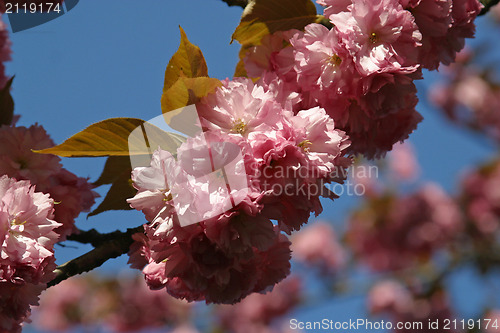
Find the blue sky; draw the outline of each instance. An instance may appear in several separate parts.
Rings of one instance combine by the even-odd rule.
[[[11,35],[13,59],[7,66],[7,74],[16,76],[12,90],[17,113],[23,116],[18,124],[28,126],[36,122],[43,125],[57,144],[94,122],[113,117],[131,117],[150,119],[159,115],[164,71],[169,59],[179,46],[179,25],[186,31],[188,38],[202,49],[208,64],[210,76],[222,79],[232,76],[237,60],[239,44],[229,44],[232,31],[237,26],[242,10],[238,7],[229,7],[220,0],[167,1],[161,0],[138,1],[126,0],[108,0],[104,1],[81,1],[73,10],[59,18],[40,26]],[[418,110],[426,117],[410,140],[415,146],[422,169],[422,179],[438,182],[451,192],[462,170],[488,158],[494,151],[494,146],[450,125],[435,110],[431,110],[425,100],[425,95],[421,94]],[[103,232],[139,225],[144,221],[141,213],[131,211],[106,213],[87,219],[81,217],[78,222],[80,229],[97,228]],[[306,310],[296,315],[308,318],[318,318],[326,315],[347,318],[361,314],[363,299],[358,297],[353,299],[335,301],[319,307]],[[105,159],[64,159],[64,165],[76,174],[96,180]],[[354,202],[348,198],[342,198],[332,204],[325,201],[325,212],[321,217],[340,222]],[[466,271],[454,282],[458,291],[455,296],[458,301],[472,296],[472,292],[459,292],[478,278]],[[86,246],[58,249],[57,256],[60,263],[86,251]],[[433,73],[426,73],[427,79],[418,83],[421,91],[428,90],[437,75]],[[124,267],[126,257],[107,263],[102,271]],[[479,22],[479,33],[485,34],[491,28],[483,17]],[[499,54],[497,45],[494,54]],[[465,307],[463,311],[474,310]]]

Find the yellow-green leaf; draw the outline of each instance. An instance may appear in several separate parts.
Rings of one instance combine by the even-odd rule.
[[[166,113],[198,102],[201,98],[206,96],[211,93],[215,92],[216,89],[221,86],[221,82],[214,78],[203,77],[189,78],[184,78],[180,77],[172,87],[163,93],[161,100],[161,105],[163,113]]]
[[[235,70],[234,77],[248,77],[244,62],[243,60],[249,50],[253,45],[243,45],[240,50],[239,53],[239,61],[236,66]]]
[[[190,78],[199,77],[204,77],[208,76],[208,71],[206,62],[200,48],[189,41],[183,29],[180,27],[181,40],[179,47],[176,53],[173,55],[168,64],[165,73],[164,85],[163,92],[167,91],[177,81],[179,77],[186,77]]]
[[[183,141],[183,137],[179,135],[166,132],[140,119],[132,118],[111,118],[92,125],[80,132],[72,136],[61,144],[54,147],[41,150],[35,152],[47,154],[52,154],[64,157],[88,157],[111,156],[146,155],[150,155],[159,145],[163,149],[171,152],[175,152],[177,148]]]
[[[258,45],[264,35],[278,31],[284,31],[292,29],[302,29],[308,24],[315,22],[317,18],[317,14],[315,4],[310,0],[250,0],[242,15],[240,23],[233,34],[232,39],[238,41],[243,45]]]

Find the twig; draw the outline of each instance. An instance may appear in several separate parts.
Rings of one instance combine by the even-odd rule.
[[[129,229],[125,232],[116,231],[108,234],[101,234],[94,230],[82,233],[78,235],[83,243],[89,243],[96,246],[94,249],[81,256],[67,262],[57,267],[55,271],[56,277],[48,283],[48,287],[54,286],[72,276],[87,272],[102,265],[106,261],[117,257],[128,252],[130,246],[133,242],[132,235],[136,233],[143,232],[143,226]],[[75,238],[75,235],[68,238]]]
[[[124,233],[120,231],[116,231],[109,233],[103,234],[94,229],[91,229],[87,231],[78,230],[78,232],[72,234],[67,237],[67,240],[74,241],[84,244],[89,244],[95,247],[97,247],[106,242],[120,237]]]

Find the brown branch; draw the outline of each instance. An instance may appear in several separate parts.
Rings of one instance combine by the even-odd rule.
[[[93,229],[67,238],[75,241],[77,237],[79,242],[93,244],[95,248],[81,256],[71,260],[57,267],[55,271],[56,277],[48,283],[48,287],[54,286],[72,276],[87,272],[100,266],[106,261],[117,257],[128,252],[133,242],[132,235],[136,233],[143,232],[143,226],[129,229],[125,232],[116,231],[108,234],[101,234]]]
[[[103,234],[94,229],[91,229],[87,231],[78,230],[78,232],[72,234],[67,237],[67,240],[74,241],[84,244],[89,244],[95,247],[97,247],[106,242],[121,237],[124,233],[118,230],[113,232]]]
[[[243,8],[244,9],[248,3],[250,1],[248,0],[221,0],[224,2],[229,6],[238,6]]]

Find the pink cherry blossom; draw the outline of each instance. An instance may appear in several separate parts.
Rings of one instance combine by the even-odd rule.
[[[356,100],[352,100],[347,113],[336,122],[340,128],[346,131],[352,143],[350,149],[354,153],[360,153],[368,158],[381,157],[388,151],[390,151],[395,143],[407,139],[423,118],[415,109],[417,103],[416,90],[415,86],[407,76],[393,76],[395,83],[385,84],[378,92],[369,93]],[[328,113],[330,108],[325,107]]]
[[[340,182],[344,181],[342,170],[350,165],[350,159],[344,157],[349,146],[349,142],[344,132],[336,129],[334,122],[321,107],[300,111],[294,116],[288,115],[282,125],[282,130],[256,134],[250,137],[250,144],[259,165],[259,181],[261,189],[265,195],[263,199],[264,209],[264,214],[270,218],[278,220],[280,227],[287,233],[300,229],[301,225],[307,222],[309,216],[313,211],[317,216],[322,210],[319,196],[328,196],[325,185],[332,182]]]
[[[427,184],[416,193],[398,198],[393,195],[382,195],[370,198],[363,209],[353,214],[349,222],[348,240],[355,254],[363,261],[376,270],[382,271],[403,269],[428,260],[435,252],[444,247],[458,235],[463,228],[463,219],[455,202],[448,197],[441,188],[433,184]]]
[[[56,267],[53,247],[59,236],[54,230],[62,225],[52,220],[54,201],[46,194],[36,192],[34,187],[27,181],[17,181],[4,175],[0,179],[0,318],[0,332],[21,332],[21,322],[28,320],[30,313],[30,305],[37,305],[38,296],[53,277],[53,271]]]
[[[477,170],[472,170],[468,172],[463,176],[462,185],[462,200],[468,219],[472,224],[474,232],[469,233],[472,236],[479,237],[484,241],[490,237],[494,238],[496,233],[500,227],[500,193],[498,189],[500,182],[500,168],[497,160]]]
[[[190,307],[186,302],[175,299],[161,291],[150,290],[139,276],[121,276],[117,278],[105,278],[94,275],[89,275],[82,277],[74,277],[64,281],[44,292],[39,305],[33,312],[33,321],[36,327],[49,331],[67,331],[74,330],[79,327],[89,330],[99,330],[117,332],[134,332],[146,329],[151,329],[174,325],[187,319]]]
[[[351,0],[317,0],[316,2],[320,5],[326,7],[324,10],[324,16],[328,18],[329,17],[334,14],[337,14],[341,12],[347,11],[349,10],[349,6],[353,4]]]
[[[6,126],[0,127],[0,140],[5,143],[0,146],[0,174],[4,174],[17,179],[29,180],[35,186],[37,191],[48,194],[59,204],[55,205],[54,219],[63,225],[55,231],[61,235],[60,242],[77,229],[74,227],[75,219],[81,212],[88,212],[98,194],[92,190],[93,186],[89,183],[87,179],[78,177],[61,166],[60,158],[54,155],[34,153],[32,150],[48,148],[55,145],[44,129],[38,125],[34,125],[28,128],[24,127]]]
[[[0,333],[21,333],[23,322],[28,322],[31,312],[30,306],[34,306],[38,305],[39,296],[46,287],[46,285],[42,283],[38,284],[19,284],[0,280]]]
[[[115,307],[104,319],[105,325],[115,332],[136,332],[144,329],[159,328],[180,321],[181,318],[186,316],[189,306],[185,301],[178,300],[161,291],[149,289],[142,279],[121,278],[116,289],[118,301]]]
[[[51,278],[52,271],[55,267],[53,252],[53,246],[58,240],[59,236],[54,230],[62,225],[52,220],[54,201],[46,194],[36,192],[33,186],[27,181],[18,181],[3,175],[0,179],[0,215],[4,226],[0,239],[3,239],[0,255],[0,266],[2,270],[2,280],[17,283],[33,283],[48,282]]]
[[[377,283],[370,291],[368,297],[368,307],[371,313],[377,314],[382,312],[397,313],[406,313],[410,312],[413,305],[413,298],[411,292],[397,281],[391,280],[385,280]]]
[[[246,135],[254,131],[265,131],[275,129],[283,113],[281,105],[275,101],[272,93],[268,91],[262,86],[254,83],[249,78],[236,78],[232,81],[225,80],[222,87],[217,90],[215,94],[208,95],[202,102],[197,105],[198,113],[202,120],[202,126],[213,129],[222,129],[228,132]]]
[[[81,311],[83,307],[89,306],[88,298],[92,291],[88,283],[83,278],[70,278],[46,290],[43,294],[39,306],[34,309],[33,314],[33,320],[36,326],[48,331],[67,331],[80,324],[85,324],[90,325],[90,321],[93,319],[89,313],[94,311]]]
[[[46,183],[49,177],[57,173],[61,170],[60,158],[54,155],[33,153],[32,150],[42,149],[51,147],[55,145],[41,125],[33,125],[28,128],[24,127],[20,127],[0,126],[0,141],[2,144],[0,147],[0,174],[6,174],[17,179],[25,179],[30,180],[33,184],[40,185]]]
[[[295,276],[291,276],[274,286],[272,291],[265,294],[252,294],[239,303],[234,305],[222,305],[217,308],[219,319],[222,325],[226,330],[237,333],[252,332],[274,332],[272,323],[293,309],[299,303],[301,294],[301,282],[299,278]]]
[[[64,240],[68,235],[77,231],[75,224],[75,219],[79,216],[81,212],[89,212],[91,207],[95,202],[95,198],[99,196],[96,192],[92,190],[94,186],[90,184],[86,178],[78,177],[74,174],[63,168],[56,174],[50,177],[48,183],[37,186],[37,190],[47,193],[58,203],[54,207],[54,220],[63,225],[55,230],[61,237],[60,241]]]
[[[189,301],[204,300],[208,303],[234,303],[251,293],[262,291],[278,282],[288,275],[290,267],[289,261],[290,257],[289,243],[285,236],[275,233],[271,239],[265,232],[266,228],[261,225],[254,225],[255,219],[237,215],[228,220],[208,222],[182,227],[173,222],[162,234],[156,230],[163,227],[160,225],[146,228],[150,240],[143,245],[150,250],[143,250],[149,263],[143,270],[150,287],[157,289],[166,287],[168,293],[177,298],[185,299]]]
[[[10,53],[11,55],[11,48],[10,50],[11,43],[8,37],[8,31],[5,23],[0,19],[0,89],[4,87],[8,79],[5,73],[5,69],[4,62],[11,60]]]
[[[262,77],[265,72],[280,70],[281,71],[284,66],[280,59],[279,52],[283,49],[288,46],[290,38],[299,31],[295,30],[289,30],[287,31],[278,31],[272,34],[265,35],[262,39],[259,45],[251,47],[246,53],[243,59],[245,69],[249,77],[254,78]]]
[[[339,33],[340,38],[354,57],[357,70],[364,76],[376,73],[412,73],[418,68],[415,55],[415,48],[420,46],[421,35],[410,12],[404,10],[397,0],[353,0],[347,11],[329,15],[330,19]]]
[[[440,289],[434,290],[429,294],[425,295],[421,286],[414,286],[410,289],[395,281],[389,280],[384,280],[377,283],[370,292],[368,298],[368,307],[372,313],[388,315],[391,322],[411,323],[412,328],[393,328],[396,333],[413,332],[428,328],[429,323],[434,322],[442,323],[446,320],[454,321],[455,317],[452,311],[448,297],[445,291]],[[461,332],[458,327],[449,327],[449,332]]]
[[[291,40],[293,48],[295,64],[294,69],[297,74],[297,81],[302,90],[307,91],[321,89],[341,95],[349,95],[355,93],[356,88],[357,74],[354,69],[354,64],[353,59],[343,42],[339,39],[338,34],[336,29],[328,30],[325,26],[318,24],[310,24],[305,27],[305,32],[295,34]]]
[[[333,273],[343,266],[346,259],[346,255],[345,251],[339,243],[336,235],[332,227],[328,224],[324,222],[314,222],[311,226],[307,227],[292,237],[292,251],[295,258],[311,266],[319,268],[322,273]]]
[[[403,144],[398,144],[394,145],[393,149],[389,155],[389,166],[392,177],[398,180],[404,180],[408,181],[415,180],[418,175],[419,171],[419,166],[415,154],[413,146],[407,141]]]
[[[289,118],[294,132],[294,139],[296,143],[305,153],[307,160],[306,165],[311,168],[317,168],[318,172],[317,175],[325,176],[326,174],[334,172],[336,168],[345,163],[349,164],[348,160],[340,162],[347,149],[351,144],[345,132],[336,128],[333,119],[328,116],[323,108],[318,107],[307,110],[303,110],[299,112],[294,116]]]
[[[495,140],[500,140],[500,116],[496,111],[500,106],[500,91],[496,81],[489,77],[488,73],[483,73],[473,66],[463,66],[466,64],[455,64],[448,73],[448,79],[446,82],[436,85],[429,95],[431,99],[445,114],[449,119],[458,124],[487,135]]]
[[[403,6],[411,11],[422,34],[422,47],[420,48],[419,61],[423,67],[431,70],[437,69],[440,63],[447,65],[451,64],[455,59],[457,53],[464,48],[464,39],[474,37],[475,28],[474,21],[483,6],[476,0],[421,0],[419,1],[411,1],[406,4],[402,2]]]

